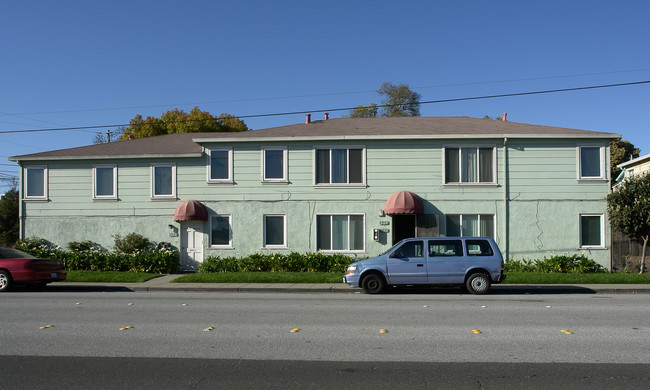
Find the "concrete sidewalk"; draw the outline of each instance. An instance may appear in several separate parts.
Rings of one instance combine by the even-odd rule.
[[[184,276],[183,274],[172,274],[155,278],[143,283],[96,283],[92,282],[80,283],[59,282],[51,283],[48,288],[55,290],[113,291],[176,291],[199,292],[251,292],[310,293],[364,293],[360,288],[352,288],[342,283],[285,283],[172,283],[174,279]],[[490,294],[510,294],[645,294],[650,293],[650,285],[638,284],[595,284],[573,285],[530,285],[501,284],[493,285]],[[411,288],[396,290],[402,292],[410,292],[425,293],[435,291],[456,293],[459,289],[431,287],[433,288]]]

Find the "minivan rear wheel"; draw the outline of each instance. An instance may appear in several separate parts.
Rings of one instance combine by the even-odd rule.
[[[369,274],[363,279],[362,283],[362,287],[365,292],[369,294],[376,294],[382,292],[385,286],[384,279],[380,275],[376,274]]]
[[[478,295],[486,293],[491,287],[491,282],[490,278],[487,274],[483,273],[475,273],[470,275],[466,281],[465,286],[468,292]]]

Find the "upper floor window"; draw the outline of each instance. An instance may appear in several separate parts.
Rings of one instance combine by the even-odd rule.
[[[446,215],[446,236],[451,237],[490,237],[494,238],[495,226],[494,214],[459,214],[455,215]]]
[[[315,150],[315,184],[362,184],[365,182],[364,155],[364,148],[330,148],[322,149],[320,148]]]
[[[356,215],[317,215],[316,223],[317,251],[364,251],[364,215],[358,214]]]
[[[288,182],[287,173],[287,148],[266,148],[262,150],[262,182]]]
[[[449,147],[445,149],[445,183],[495,183],[496,160],[494,147]]]
[[[596,146],[582,146],[578,148],[579,160],[579,179],[605,179],[604,147]]]
[[[604,219],[602,214],[580,214],[580,248],[604,248]]]
[[[287,244],[286,239],[286,215],[264,215],[263,218],[264,240],[263,244],[264,248],[286,248]]]
[[[233,183],[233,153],[232,149],[209,149],[208,154],[209,161],[208,168],[208,182],[219,183]]]
[[[46,199],[47,197],[48,178],[47,169],[45,166],[32,166],[24,168],[24,183],[25,181],[24,196],[25,199]]]
[[[175,164],[154,164],[151,171],[152,183],[152,198],[176,198],[176,168]]]
[[[97,199],[117,199],[117,165],[98,165],[94,166],[93,197]]]

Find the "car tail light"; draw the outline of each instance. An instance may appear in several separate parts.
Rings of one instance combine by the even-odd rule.
[[[24,267],[29,269],[33,269],[38,268],[44,266],[60,266],[61,262],[57,260],[45,259],[35,259],[37,260],[32,260],[26,263],[25,263]]]
[[[501,270],[504,270],[505,266],[504,260],[502,260],[501,263]]]

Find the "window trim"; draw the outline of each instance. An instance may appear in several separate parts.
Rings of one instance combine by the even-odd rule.
[[[578,221],[578,232],[579,234],[578,239],[579,245],[579,249],[606,249],[605,240],[606,237],[605,232],[605,219],[603,213],[580,213]],[[600,217],[600,245],[584,245],[582,242],[582,217]]]
[[[101,199],[114,200],[118,198],[117,188],[118,180],[117,176],[118,172],[116,164],[98,164],[93,166],[93,176],[92,180],[93,180],[92,184],[93,188],[93,199]],[[113,172],[113,193],[110,195],[98,195],[97,192],[97,173],[96,175],[97,168],[112,168]]]
[[[496,240],[497,232],[497,217],[496,213],[491,213],[488,212],[484,213],[445,213],[445,237],[456,237],[458,236],[449,236],[447,230],[447,216],[460,216],[460,237],[467,237],[471,238],[480,237],[485,237],[492,238]],[[486,236],[483,232],[479,232],[479,236],[463,236],[462,223],[463,225],[463,216],[478,216],[479,230],[480,230],[481,215],[488,215],[492,216],[493,220],[493,224],[492,228],[495,236]]]
[[[354,187],[363,188],[367,187],[367,166],[366,159],[367,161],[366,145],[317,145],[313,146],[312,155],[312,181],[314,187],[343,187],[347,188]],[[332,162],[330,157],[330,178],[328,183],[317,183],[318,170],[317,168],[318,150],[329,150],[331,155],[331,149],[344,149],[348,151],[348,171],[347,173],[348,183],[332,183],[331,180],[332,171],[331,166]],[[361,149],[361,183],[349,183],[349,151],[352,149]]]
[[[233,173],[233,148],[229,147],[223,147],[221,148],[206,148],[207,152],[206,154],[207,158],[207,182],[213,184],[234,184]],[[211,156],[213,152],[227,152],[228,164],[228,177],[224,179],[212,179],[212,171]]]
[[[262,147],[261,152],[261,183],[281,183],[285,184],[288,183],[288,148],[285,146],[272,147],[271,146],[267,147]],[[282,151],[282,178],[266,178],[266,151]]]
[[[150,193],[152,199],[177,199],[176,184],[177,179],[176,170],[176,163],[152,163],[150,173],[151,177],[150,186],[151,186]],[[172,171],[171,174],[172,176],[171,181],[172,193],[163,195],[155,195],[155,169],[164,167],[170,167]]]
[[[577,179],[580,181],[600,181],[607,180],[606,157],[605,146],[597,144],[582,144],[577,146]],[[582,148],[599,148],[599,160],[600,176],[583,176],[582,157]]]
[[[233,241],[232,214],[214,214],[210,215],[209,222],[209,242],[210,248],[215,249],[233,249],[232,241]],[[229,234],[228,244],[220,245],[215,244],[211,241],[213,240],[212,234],[213,218],[217,217],[228,217],[228,227],[229,225],[228,236]]]
[[[23,167],[23,182],[24,180],[23,189],[23,200],[48,200],[49,196],[49,190],[48,186],[49,182],[49,177],[47,165],[35,165],[33,166],[27,166]],[[27,171],[31,169],[36,169],[43,170],[43,195],[35,196],[28,196],[28,175]]]
[[[262,219],[263,235],[262,239],[263,245],[263,249],[288,249],[287,242],[287,214],[264,214]],[[282,217],[283,221],[283,243],[276,245],[271,244],[267,244],[267,217]]]
[[[316,213],[314,217],[314,244],[315,252],[326,253],[366,253],[366,213]],[[362,241],[363,247],[362,249],[350,250],[351,249],[343,250],[336,250],[332,249],[326,250],[318,249],[318,217],[321,216],[348,216],[348,248],[350,243],[349,240],[350,239],[349,234],[350,233],[349,226],[349,216],[362,216],[363,226],[363,237]],[[330,240],[332,237],[332,225],[330,222]]]
[[[497,146],[492,144],[490,145],[455,145],[451,144],[442,146],[442,184],[445,186],[493,186],[498,184],[498,179],[497,175],[498,171],[497,156]],[[474,182],[463,182],[462,179],[462,149],[477,149],[477,156],[480,156],[480,148],[492,148],[492,176],[493,180],[490,182],[482,182],[478,181]],[[446,153],[447,149],[459,149],[459,170],[458,174],[459,178],[459,182],[448,182],[446,170],[447,164]],[[480,165],[477,170],[477,180],[480,180]],[[480,164],[480,158],[477,158],[477,165]]]

